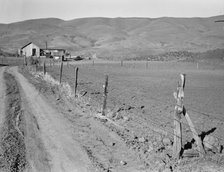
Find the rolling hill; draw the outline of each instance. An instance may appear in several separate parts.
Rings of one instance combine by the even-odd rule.
[[[52,18],[30,20],[8,24],[0,24],[0,48],[7,52],[15,52],[21,47],[27,43],[32,41],[41,47],[45,47],[45,42],[47,41],[49,47],[65,48],[73,54],[92,54],[96,53],[98,57],[110,59],[130,58],[141,57],[169,52],[172,51],[180,51],[201,52],[224,47],[224,22],[220,22],[224,19],[224,16],[214,16],[216,17],[202,18],[172,18],[168,17],[158,18],[84,18],[65,21],[60,19]]]

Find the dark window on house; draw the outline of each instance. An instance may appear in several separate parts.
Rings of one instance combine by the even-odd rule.
[[[36,56],[36,49],[34,49],[36,48],[32,49],[32,56]]]

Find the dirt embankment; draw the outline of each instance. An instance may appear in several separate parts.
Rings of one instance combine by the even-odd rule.
[[[26,161],[26,149],[24,139],[25,126],[25,122],[23,114],[21,108],[21,101],[19,89],[14,77],[10,74],[6,72],[4,74],[4,78],[6,86],[6,96],[7,94],[6,103],[6,109],[5,114],[3,118],[4,122],[2,124],[1,129],[0,148],[1,146],[0,153],[0,167],[1,171],[13,171],[17,172],[22,171],[24,170],[27,162]]]

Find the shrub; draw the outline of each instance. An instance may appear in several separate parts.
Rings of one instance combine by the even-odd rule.
[[[33,56],[26,58],[27,60],[26,61],[28,65],[39,65],[40,63],[40,58],[36,57],[31,57]]]

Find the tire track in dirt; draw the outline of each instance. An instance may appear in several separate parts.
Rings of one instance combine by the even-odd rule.
[[[48,103],[38,92],[22,75],[17,72],[17,68],[11,68],[12,73],[16,76],[17,80],[21,87],[23,91],[24,96],[27,101],[27,105],[30,109],[32,113],[35,117],[38,123],[41,134],[41,139],[48,154],[48,162],[50,165],[51,171],[57,172],[58,171],[73,172],[77,171],[78,172],[93,171],[91,163],[86,153],[85,152],[76,141],[72,139],[71,134],[70,125],[63,120],[61,114],[60,114],[48,104]]]
[[[27,164],[26,171],[29,172],[50,172],[49,158],[43,143],[43,141],[41,137],[41,133],[40,128],[38,122],[36,118],[33,114],[31,109],[28,106],[27,107],[28,103],[24,96],[21,96],[22,104],[23,114],[25,118],[26,127],[25,138],[24,136],[26,147],[26,152]]]

